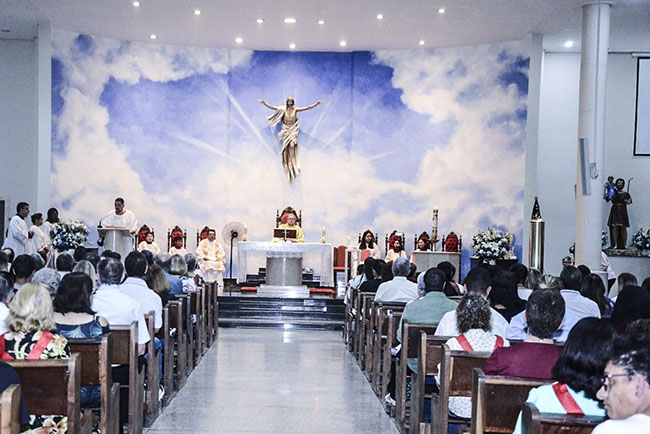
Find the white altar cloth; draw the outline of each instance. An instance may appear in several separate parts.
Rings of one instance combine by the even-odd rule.
[[[237,243],[238,249],[237,283],[242,283],[246,281],[246,276],[248,268],[248,259],[249,253],[262,253],[267,257],[290,256],[288,257],[312,256],[319,255],[321,260],[316,262],[321,266],[315,269],[315,273],[321,275],[320,286],[334,287],[333,272],[333,262],[332,258],[333,248],[332,244],[314,243],[269,242],[242,242]],[[310,262],[303,260],[303,267]]]

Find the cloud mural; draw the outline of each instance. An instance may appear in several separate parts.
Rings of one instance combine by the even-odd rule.
[[[207,224],[219,229],[228,221],[239,220],[248,226],[250,240],[269,240],[276,210],[290,204],[303,212],[306,240],[319,241],[321,226],[327,227],[329,241],[342,245],[369,226],[381,235],[398,228],[410,237],[431,228],[431,208],[440,209],[440,234],[453,230],[464,236],[467,249],[473,234],[493,223],[514,233],[521,250],[523,183],[529,41],[451,49],[339,53],[271,52],[193,48],[127,42],[57,31],[53,33],[53,128],[52,179],[54,200],[64,217],[84,219],[91,226],[110,210],[115,196],[123,196],[140,221],[156,229],[160,245],[167,228],[179,223],[190,234]],[[277,106],[292,95],[300,107],[323,98],[324,104],[300,114],[302,174],[290,185],[282,169],[279,142],[265,119],[272,112],[256,101],[261,98]]]

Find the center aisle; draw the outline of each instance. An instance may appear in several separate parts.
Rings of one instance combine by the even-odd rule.
[[[324,331],[268,329],[229,329],[220,329],[219,337],[190,376],[186,385],[145,434],[174,433],[282,433],[286,434],[323,433],[387,433],[394,434],[398,432],[393,422],[383,410],[381,405],[354,359],[343,344],[340,332]]]

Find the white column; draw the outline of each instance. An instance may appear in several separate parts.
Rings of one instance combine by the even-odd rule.
[[[51,145],[51,82],[52,78],[51,71],[52,54],[51,27],[49,21],[38,22],[38,36],[36,42],[36,49],[37,81],[36,85],[37,101],[37,113],[36,117],[37,137],[35,164],[37,168],[36,177],[36,199],[32,207],[32,212],[40,212],[44,214],[51,205],[50,199]]]
[[[590,192],[582,187],[580,148],[578,144],[577,187],[576,196],[575,239],[576,245],[575,252],[576,264],[585,264],[593,271],[600,271],[602,217],[602,192],[604,180],[603,167],[603,154],[607,56],[608,52],[610,13],[611,3],[597,2],[583,5],[582,36],[578,130],[578,137],[587,141],[590,163],[595,164],[595,172],[587,174]]]

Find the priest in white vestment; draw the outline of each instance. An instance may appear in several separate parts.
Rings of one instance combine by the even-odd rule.
[[[196,250],[196,257],[199,262],[199,267],[204,276],[204,280],[209,283],[217,281],[218,285],[218,293],[220,296],[223,292],[223,273],[225,270],[225,251],[216,240],[216,233],[214,229],[209,229],[207,238],[200,241]]]
[[[6,238],[2,248],[11,248],[14,252],[14,258],[22,254],[35,252],[34,251],[32,240],[34,234],[29,230],[25,219],[29,214],[30,211],[29,204],[25,202],[20,202],[17,206],[17,213],[10,221]]]
[[[122,241],[122,251],[116,252],[121,254],[123,259],[132,251],[134,246],[133,235],[137,230],[137,220],[133,212],[125,208],[125,203],[123,198],[119,197],[115,199],[114,206],[114,211],[112,211],[100,220],[101,227],[106,228],[123,228],[128,229],[129,233],[124,235]]]

